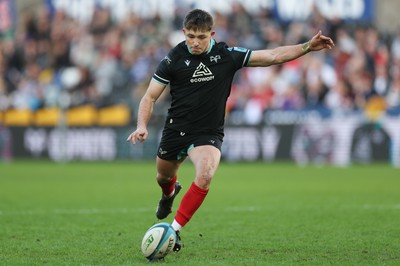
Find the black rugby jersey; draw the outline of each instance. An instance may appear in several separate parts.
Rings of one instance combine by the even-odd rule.
[[[184,40],[170,51],[168,55],[160,63],[153,77],[154,80],[164,85],[170,85],[171,103],[165,125],[165,127],[187,133],[199,133],[203,132],[212,133],[223,133],[226,102],[231,90],[231,84],[236,71],[249,63],[250,57],[252,51],[244,48],[236,47],[229,47],[223,42],[217,43],[212,38],[208,52],[200,55],[192,55]]]

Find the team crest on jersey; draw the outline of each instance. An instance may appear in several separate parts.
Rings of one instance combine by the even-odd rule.
[[[192,79],[190,79],[191,84],[192,83],[209,81],[214,79],[214,76],[210,69],[205,65],[201,62],[200,63],[197,67],[192,76]]]
[[[210,62],[215,61],[217,63],[218,60],[222,58],[221,57],[220,55],[215,55],[217,56],[210,56]]]

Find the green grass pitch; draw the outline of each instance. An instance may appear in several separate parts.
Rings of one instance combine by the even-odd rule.
[[[213,181],[210,192],[199,210],[181,233],[185,247],[178,253],[168,255],[161,265],[400,265],[400,171],[387,165],[367,165],[344,168],[307,166],[303,167],[282,163],[222,163]],[[148,265],[140,250],[141,240],[146,230],[156,222],[155,209],[161,192],[155,181],[155,162],[74,162],[61,164],[45,161],[17,161],[9,163],[0,163],[0,265]],[[174,211],[183,195],[193,180],[194,171],[190,162],[184,162],[178,177],[185,188],[177,198]],[[172,222],[173,214],[163,221]]]

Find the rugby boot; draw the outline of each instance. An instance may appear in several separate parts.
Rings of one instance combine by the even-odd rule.
[[[160,220],[165,218],[172,212],[172,208],[173,202],[176,196],[180,191],[182,187],[178,181],[175,183],[175,187],[174,194],[169,198],[165,198],[167,197],[163,194],[158,204],[158,206],[156,212],[156,217]]]

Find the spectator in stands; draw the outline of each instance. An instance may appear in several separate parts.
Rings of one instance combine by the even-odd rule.
[[[116,103],[137,103],[136,97],[140,97],[142,84],[148,82],[151,72],[168,50],[176,44],[176,40],[168,39],[166,34],[179,29],[186,11],[183,7],[177,8],[174,20],[170,21],[157,17],[142,18],[139,14],[130,14],[121,21],[114,20],[109,9],[99,7],[94,13],[92,19],[86,24],[71,17],[61,10],[56,10],[52,15],[44,4],[37,10],[28,10],[20,15],[21,22],[13,38],[4,38],[0,40],[1,65],[0,88],[0,109],[28,107],[35,109],[54,105],[56,96],[63,88],[60,77],[65,68],[74,67],[81,71],[86,80],[67,92],[75,98],[74,105],[93,103],[100,106]],[[395,34],[386,38],[374,27],[358,24],[347,25],[345,21],[325,19],[316,8],[307,22],[295,21],[283,24],[275,20],[270,10],[263,10],[256,14],[251,14],[239,4],[235,4],[230,14],[216,12],[215,17],[216,38],[224,40],[230,45],[242,45],[254,49],[272,48],[285,44],[301,42],[310,38],[315,28],[322,29],[337,40],[337,49],[329,54],[322,53],[299,59],[275,69],[247,70],[238,73],[232,85],[232,94],[228,104],[228,113],[243,118],[236,121],[246,122],[244,118],[245,112],[263,113],[270,109],[299,109],[319,106],[337,110],[343,103],[346,110],[363,109],[371,96],[378,95],[386,99],[388,107],[392,108],[397,105],[398,74],[400,67],[400,30]],[[313,78],[311,74],[314,70],[318,70],[319,75]],[[34,96],[34,100],[26,101],[27,95]],[[305,28],[305,24],[313,26]]]

